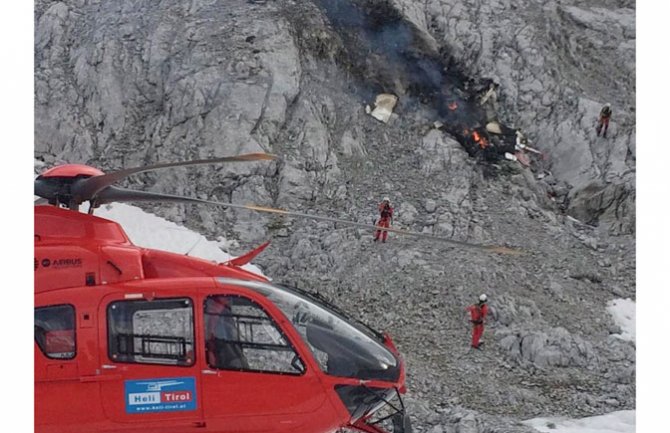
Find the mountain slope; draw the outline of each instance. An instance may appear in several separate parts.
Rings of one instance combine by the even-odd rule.
[[[59,161],[84,162],[106,169],[263,150],[281,155],[282,161],[143,174],[130,178],[124,185],[146,190],[276,206],[370,223],[380,198],[388,194],[397,210],[396,226],[467,241],[514,245],[526,253],[519,257],[499,256],[391,235],[386,245],[373,244],[372,233],[340,226],[189,205],[148,205],[144,208],[213,238],[237,239],[243,251],[270,237],[274,241],[257,262],[269,277],[319,291],[364,320],[391,333],[408,362],[410,405],[417,429],[456,428],[467,413],[478,418],[469,431],[528,431],[517,421],[538,416],[586,416],[635,407],[635,344],[613,337],[620,331],[607,310],[609,300],[635,297],[634,180],[635,139],[634,122],[634,76],[630,74],[633,4],[623,0],[609,13],[590,1],[481,2],[431,1],[334,2],[335,10],[324,9],[324,2],[262,1],[165,1],[150,5],[127,0],[112,2],[72,1],[35,3],[35,155],[50,165]],[[534,143],[550,156],[529,169],[507,161],[487,165],[468,155],[456,139],[433,125],[445,121],[440,94],[429,77],[464,96],[491,77],[500,82],[497,117],[506,124],[523,128]],[[483,352],[468,352],[469,328],[463,310],[484,291],[489,295],[492,312]],[[382,124],[364,112],[381,91],[400,95],[390,123]],[[615,104],[611,141],[596,140],[591,119],[606,100]],[[610,78],[618,91],[603,84],[602,72],[623,63]],[[392,22],[394,31],[377,32]]]

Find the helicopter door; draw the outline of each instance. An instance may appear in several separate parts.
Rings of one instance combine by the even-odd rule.
[[[295,345],[269,313],[272,308],[264,299],[252,300],[244,295],[210,295],[203,300],[202,309],[204,313],[204,341],[199,342],[205,346],[202,374],[204,413],[208,428],[223,432],[278,431],[298,431],[321,410],[325,410],[326,396],[320,381],[313,369],[308,369]]]
[[[100,381],[100,389],[104,412],[108,419],[117,423],[115,429],[123,431],[125,427],[132,430],[171,432],[203,432],[202,405],[198,367],[195,361],[195,318],[193,302],[189,296],[151,299],[143,299],[139,293],[135,298],[130,295],[114,295],[106,297],[101,304],[100,316],[105,318],[100,326],[101,372],[108,379]]]

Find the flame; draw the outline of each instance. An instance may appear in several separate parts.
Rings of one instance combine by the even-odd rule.
[[[448,105],[449,110],[453,111],[457,109],[458,107],[457,101],[456,103],[455,101],[449,104]]]
[[[477,143],[478,143],[481,149],[485,149],[489,144],[485,137],[481,136],[477,131],[473,131],[472,136],[473,140]]]

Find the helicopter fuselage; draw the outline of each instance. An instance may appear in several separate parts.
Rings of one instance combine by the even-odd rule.
[[[373,433],[387,432],[372,421],[375,411],[405,391],[404,364],[390,338],[357,324],[336,310],[300,291],[270,283],[266,278],[229,263],[223,264],[133,245],[119,224],[112,221],[52,206],[35,206],[35,426],[37,432],[295,432],[329,432],[345,426]],[[407,421],[403,408],[396,416],[398,426]]]

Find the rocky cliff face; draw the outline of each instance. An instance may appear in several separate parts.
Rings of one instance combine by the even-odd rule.
[[[319,291],[372,325],[391,331],[408,363],[410,406],[418,431],[527,431],[515,421],[538,415],[591,415],[635,406],[635,344],[611,337],[617,330],[605,308],[608,299],[634,296],[635,148],[634,2],[630,1],[532,0],[325,1],[165,0],[157,2],[74,0],[59,2],[35,2],[35,156],[47,162],[83,162],[107,169],[264,150],[282,156],[281,162],[204,168],[135,176],[126,187],[244,203],[251,202],[371,223],[380,197],[389,195],[397,209],[396,226],[466,241],[515,245],[527,253],[519,257],[500,256],[392,235],[387,244],[375,245],[369,232],[322,223],[265,217],[238,210],[209,209],[190,205],[152,205],[151,210],[210,235],[239,239],[243,249],[270,237],[274,241],[258,262],[272,278]],[[533,145],[549,156],[528,169],[507,161],[488,165],[468,156],[459,137],[436,128],[433,123],[480,122],[491,119],[523,129]],[[463,310],[481,291],[489,294],[493,313],[485,351],[468,352],[468,327]],[[388,125],[367,115],[364,108],[381,92],[395,93],[400,98]],[[497,103],[484,109],[471,96],[487,78],[499,83]],[[606,101],[615,109],[607,140],[594,136],[597,112]],[[445,101],[458,99],[461,106],[451,114],[444,109]]]
[[[540,148],[550,150],[551,170],[556,178],[567,182],[570,187],[568,213],[591,224],[602,222],[604,227],[616,233],[630,233],[634,232],[635,110],[635,23],[634,1],[609,2],[605,1],[550,0],[513,2],[501,1],[465,1],[431,0],[421,7],[410,1],[393,1],[405,15],[440,46],[446,48],[458,64],[474,75],[488,77],[500,84],[499,98],[502,118],[524,129]],[[593,133],[599,109],[606,102],[612,103],[616,108],[608,140],[597,139]]]

